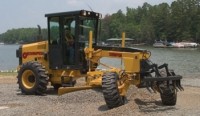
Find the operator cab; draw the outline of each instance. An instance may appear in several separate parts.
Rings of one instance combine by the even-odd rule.
[[[101,14],[89,11],[83,10],[79,10],[81,11],[64,12],[60,13],[46,14],[45,16],[47,17],[48,23],[48,37],[49,51],[48,55],[49,61],[49,68],[52,69],[77,69],[81,70],[82,69],[87,68],[87,63],[85,60],[84,52],[84,48],[88,45],[89,31],[93,31],[93,41],[95,46],[97,42],[98,28],[99,21],[101,17]]]

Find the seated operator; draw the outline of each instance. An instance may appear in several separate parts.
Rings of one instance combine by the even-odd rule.
[[[66,30],[65,31],[65,36],[66,44],[69,46],[73,46],[74,42],[74,39],[69,29],[68,29]]]
[[[75,53],[74,44],[74,40],[73,36],[68,28],[67,30],[66,28],[65,33],[65,40],[67,45],[67,49],[68,63],[70,64],[74,64],[74,57]]]

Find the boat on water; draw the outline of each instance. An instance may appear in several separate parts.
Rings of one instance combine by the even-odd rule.
[[[153,47],[157,48],[161,48],[172,47],[170,43],[166,41],[155,41],[155,44],[154,42]]]
[[[198,44],[194,42],[169,42],[171,43],[164,41],[156,41],[153,45],[153,47],[158,48],[194,48],[198,47]]]
[[[199,45],[197,43],[193,42],[180,42],[180,44],[184,45],[185,48],[195,48]]]
[[[153,47],[158,48],[163,48],[168,47],[162,42],[160,41],[155,43],[154,42]]]
[[[171,43],[171,46],[174,48],[184,48],[185,46],[181,43]]]
[[[2,42],[0,42],[0,45],[4,45],[4,43]]]

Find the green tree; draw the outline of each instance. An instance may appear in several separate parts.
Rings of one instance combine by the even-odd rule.
[[[21,43],[27,43],[32,42],[37,40],[38,34],[38,29],[36,28],[21,28],[17,29],[13,29],[9,30],[6,32],[0,35],[0,41],[8,44]],[[43,31],[42,35],[44,40],[47,39],[47,29],[42,29],[42,33]]]

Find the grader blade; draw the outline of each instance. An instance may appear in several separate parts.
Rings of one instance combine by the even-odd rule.
[[[91,86],[80,86],[78,87],[60,87],[58,90],[58,95],[62,95],[66,93],[77,91],[89,89],[95,88]]]

